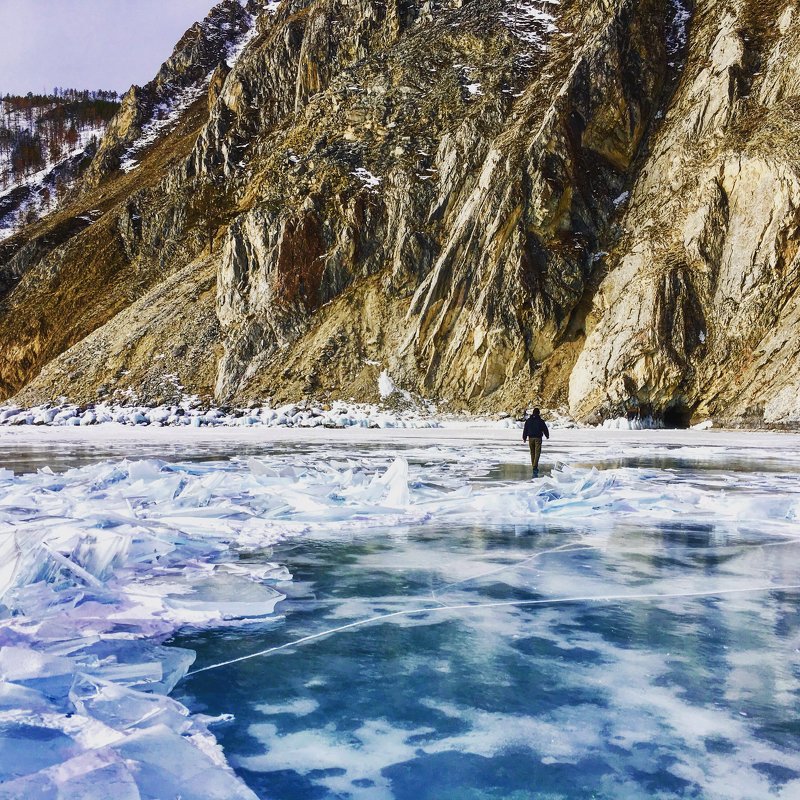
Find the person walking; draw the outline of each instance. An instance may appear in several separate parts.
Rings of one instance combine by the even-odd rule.
[[[528,442],[530,450],[532,469],[532,477],[538,477],[539,472],[538,468],[542,447],[543,436],[549,439],[549,431],[545,421],[540,417],[540,408],[534,408],[532,414],[525,422],[523,433],[523,441]]]

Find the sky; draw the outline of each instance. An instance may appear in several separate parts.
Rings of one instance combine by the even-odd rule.
[[[0,0],[0,93],[50,92],[54,86],[82,89],[106,89],[124,92],[134,83],[144,84],[154,76],[186,29],[195,21],[203,18],[216,0]]]

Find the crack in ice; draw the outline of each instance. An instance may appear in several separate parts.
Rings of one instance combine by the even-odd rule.
[[[800,591],[799,584],[738,588],[732,588],[691,592],[627,594],[596,596],[582,596],[534,600],[500,601],[485,603],[428,606],[394,612],[357,621],[250,654],[190,671],[186,674],[187,678],[195,675],[266,656],[339,633],[395,618],[415,615],[448,611],[470,611],[510,607],[526,607],[590,603],[609,604],[627,601],[646,601],[668,599],[710,598],[734,595],[784,591]]]

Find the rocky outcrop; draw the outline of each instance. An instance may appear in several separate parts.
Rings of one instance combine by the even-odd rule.
[[[215,268],[206,258],[188,265],[165,280],[64,353],[48,362],[37,378],[35,388],[25,389],[17,395],[19,403],[33,404],[39,396],[60,397],[64,385],[71,385],[70,397],[77,403],[88,403],[98,400],[134,402],[140,397],[150,404],[180,401],[186,394],[198,394],[208,399],[213,389],[216,366],[216,350],[220,344],[219,325],[215,311]]]
[[[579,44],[571,58],[544,88],[538,80],[523,93],[509,122],[494,141],[462,201],[442,213],[443,231],[441,255],[415,294],[409,314],[412,325],[405,346],[424,362],[426,389],[473,398],[488,396],[521,373],[527,378],[570,334],[571,320],[584,293],[615,206],[613,201],[628,184],[631,166],[658,102],[665,77],[665,31],[668,21],[659,3],[621,3],[616,8],[595,7],[574,34]],[[554,99],[544,107],[539,99],[543,90]]]
[[[800,266],[797,256],[800,215],[800,167],[795,146],[799,129],[797,72],[799,19],[793,7],[765,9],[754,4],[710,3],[697,16],[692,32],[692,54],[646,165],[639,177],[623,224],[627,232],[614,253],[613,266],[595,298],[590,333],[570,381],[570,404],[578,416],[609,415],[642,408],[664,413],[677,420],[698,416],[776,423],[800,420],[797,312]]]
[[[560,4],[522,0],[296,0],[244,6],[230,0],[189,33],[147,91],[132,90],[92,167],[92,178],[70,213],[32,230],[18,248],[27,274],[0,308],[0,378],[7,394],[23,389],[31,401],[69,393],[86,400],[96,385],[163,399],[159,369],[190,392],[214,393],[220,403],[308,395],[374,399],[377,364],[406,389],[479,410],[566,402],[580,419],[649,412],[679,423],[698,415],[770,425],[800,420],[798,356],[798,114],[800,23],[793,5],[751,0],[698,0],[691,14],[681,0],[566,0]],[[177,90],[194,92],[168,128],[153,127],[153,98]],[[81,204],[104,215],[49,249],[41,242],[79,215]],[[122,175],[116,167],[144,133],[148,146],[136,150],[136,168]],[[183,313],[192,284],[203,285],[202,314]],[[86,280],[88,244],[105,250]],[[46,300],[39,291],[45,275],[60,276]],[[58,322],[69,305],[80,325]]]
[[[123,98],[120,111],[107,129],[100,148],[89,172],[88,181],[96,186],[119,168],[124,158],[142,139],[151,127],[158,131],[164,121],[184,104],[206,90],[218,67],[232,55],[253,24],[253,18],[238,0],[224,0],[214,7],[203,22],[194,24],[179,41],[169,59],[163,64],[155,78],[143,87],[133,86]]]
[[[362,3],[347,8],[319,1],[302,18],[292,5],[277,14],[261,34],[265,43],[244,56],[231,73],[195,154],[198,172],[220,166],[234,181],[266,149],[281,156],[258,161],[271,180],[248,183],[249,211],[230,227],[220,270],[220,319],[227,339],[216,388],[223,399],[249,391],[253,375],[271,371],[270,358],[305,333],[317,310],[360,278],[383,273],[387,291],[404,293],[411,301],[402,338],[364,356],[384,360],[412,389],[471,400],[486,398],[511,381],[525,379],[571,335],[570,320],[586,289],[600,242],[616,210],[613,201],[628,185],[633,162],[659,102],[667,75],[666,48],[672,10],[663,3],[624,2],[579,8],[565,3],[558,21],[543,12],[525,17],[516,3],[405,4],[405,16],[397,5]],[[248,144],[244,161],[222,144],[218,140]],[[337,24],[350,35],[331,36]]]

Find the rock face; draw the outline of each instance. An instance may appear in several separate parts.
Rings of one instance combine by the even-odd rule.
[[[190,30],[152,84],[128,94],[73,203],[15,238],[4,272],[17,279],[0,306],[0,388],[37,402],[62,394],[90,401],[100,389],[162,399],[169,384],[229,402],[308,395],[376,399],[376,363],[404,388],[474,409],[518,407],[530,401],[566,405],[582,419],[645,411],[679,422],[706,415],[763,424],[800,421],[798,262],[800,18],[790,3],[698,0],[692,13],[678,0],[309,0],[241,4],[232,0],[217,7],[206,22]],[[97,212],[90,227],[70,228],[86,208]],[[169,124],[155,125],[154,108],[171,104]]]
[[[690,58],[636,185],[623,223],[625,231],[613,253],[612,268],[595,297],[588,338],[570,380],[570,403],[577,414],[618,413],[639,405],[665,412],[677,419],[695,415],[776,423],[800,421],[800,322],[798,240],[800,217],[800,175],[798,171],[800,16],[791,4],[700,4],[692,25],[692,54],[707,54],[706,59]]]

